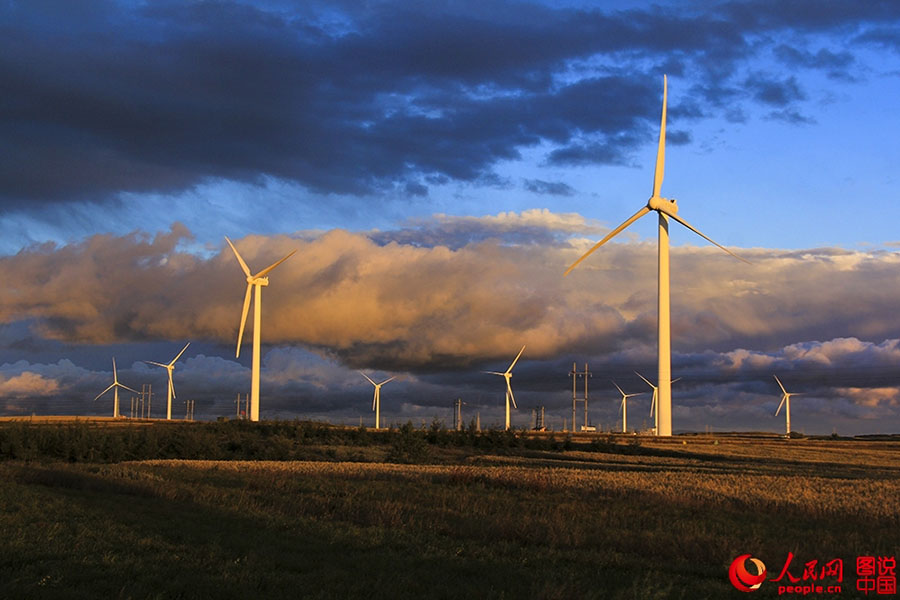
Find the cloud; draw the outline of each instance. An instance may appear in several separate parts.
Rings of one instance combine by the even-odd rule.
[[[524,182],[526,189],[537,194],[560,196],[572,196],[576,191],[570,186],[563,182],[552,182],[536,179],[526,179]]]
[[[19,398],[23,397],[46,396],[55,394],[60,390],[57,381],[46,379],[40,375],[29,371],[25,371],[19,375],[0,380],[0,396]]]
[[[65,2],[6,2],[0,10],[4,24],[0,41],[0,83],[6,92],[0,130],[2,200],[6,210],[36,210],[50,202],[109,202],[122,193],[178,193],[218,179],[262,185],[274,179],[326,194],[381,194],[401,190],[411,198],[425,198],[427,180],[474,182],[492,180],[498,163],[519,159],[523,149],[541,149],[546,164],[629,164],[633,150],[652,139],[658,108],[658,77],[661,67],[688,80],[691,92],[670,110],[673,119],[742,113],[734,92],[759,57],[773,48],[779,59],[801,68],[845,72],[855,60],[847,52],[785,44],[785,38],[841,47],[849,38],[855,45],[880,44],[899,15],[891,3],[829,3],[811,11],[783,3],[757,0],[689,9],[638,9],[614,11],[547,6],[535,3],[464,2],[422,7],[406,3],[340,4],[314,2],[291,7],[234,2],[128,4],[98,3],[74,16]],[[756,101],[776,108],[775,117],[800,122],[806,93],[795,78],[752,82]]]

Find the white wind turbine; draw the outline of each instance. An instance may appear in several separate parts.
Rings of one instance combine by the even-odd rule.
[[[175,396],[173,381],[173,372],[175,367],[175,363],[191,343],[189,341],[180,352],[167,364],[151,361],[143,361],[149,364],[161,367],[166,369],[168,374],[167,410],[166,420],[171,420],[171,415],[172,401]]]
[[[239,357],[242,338],[251,300],[251,287],[255,290],[254,299],[253,348],[251,378],[250,421],[259,421],[259,394],[260,360],[261,318],[261,288],[267,286],[269,282],[266,275],[294,254],[296,250],[254,275],[252,275],[249,268],[230,240],[226,236],[226,240],[233,251],[246,277],[247,285],[237,343],[236,357]]]
[[[114,398],[113,417],[116,418],[120,417],[119,410],[119,403],[118,390],[120,387],[136,394],[141,393],[119,382],[118,383],[115,359],[113,356],[112,362],[113,366],[114,382],[94,398],[94,402],[97,400],[112,388],[114,391]]]
[[[652,194],[646,205],[596,244],[564,271],[566,275],[597,249],[644,215],[651,211],[657,211],[659,220],[658,231],[658,373],[659,390],[658,395],[659,415],[658,436],[672,436],[671,409],[671,370],[669,244],[668,221],[669,217],[741,261],[749,263],[746,259],[740,257],[705,235],[678,216],[676,201],[661,197],[660,192],[664,174],[666,113],[667,99],[667,79],[664,75],[664,90],[660,131]]]
[[[633,371],[653,389],[650,411],[650,416],[654,417],[654,427],[657,437],[659,434],[659,418],[658,395],[658,386],[654,386],[648,379],[636,371]],[[680,376],[669,383],[674,383],[680,380]]]
[[[360,371],[360,374],[368,380],[374,387],[373,405],[372,410],[375,411],[375,428],[376,430],[380,429],[380,391],[382,386],[396,378],[396,376],[393,376],[388,379],[381,382],[382,383],[377,383],[370,378],[364,373]]]
[[[641,395],[645,392],[627,394],[613,381],[611,380],[622,396],[621,411],[622,409],[623,421],[622,425],[623,427],[622,432],[627,434],[627,398]]]
[[[791,432],[790,415],[790,400],[791,396],[802,395],[801,393],[788,393],[781,382],[776,375],[774,377],[783,393],[781,400],[781,402],[775,412],[776,417],[779,413],[782,406],[785,406],[786,414],[786,436],[789,437]]]
[[[506,384],[505,420],[505,429],[510,430],[510,400],[514,408],[517,408],[511,387],[510,380],[512,376],[512,370],[524,351],[525,345],[522,348],[507,370],[504,372],[484,371],[484,373],[493,374],[504,377]]]

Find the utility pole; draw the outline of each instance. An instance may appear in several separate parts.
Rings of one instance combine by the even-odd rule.
[[[584,372],[577,371],[577,364],[573,361],[573,367],[569,374],[572,379],[573,386],[572,391],[572,411],[571,430],[573,433],[577,431],[576,420],[576,407],[579,400],[577,397],[577,377],[584,377],[584,396],[583,400],[584,406],[584,417],[583,424],[586,429],[588,422],[588,377],[592,376],[588,369],[588,364],[585,362]]]
[[[583,374],[584,378],[584,420],[583,424],[586,430],[589,423],[588,422],[588,378],[592,376],[588,369],[588,365],[589,364],[585,363],[585,369]]]
[[[573,360],[573,367],[569,374],[572,379],[573,384],[572,393],[572,432],[575,432],[577,392],[577,378],[579,374],[577,371],[577,365]],[[565,423],[564,428],[565,430]]]
[[[142,384],[141,399],[140,401],[142,418],[150,419],[152,394],[152,384]],[[146,402],[146,415],[144,410]]]

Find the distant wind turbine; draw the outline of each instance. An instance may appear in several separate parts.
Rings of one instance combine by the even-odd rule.
[[[380,391],[382,386],[396,378],[396,376],[393,376],[388,379],[383,381],[380,383],[376,383],[364,373],[360,371],[360,374],[368,380],[374,387],[373,405],[371,410],[375,411],[375,428],[376,430],[380,429]]]
[[[251,300],[251,288],[255,290],[254,297],[253,350],[252,360],[251,381],[250,421],[259,421],[259,395],[260,361],[261,319],[261,288],[267,286],[269,282],[266,275],[294,254],[296,250],[254,275],[252,275],[249,268],[234,246],[230,239],[226,236],[226,240],[233,251],[246,277],[247,285],[237,342],[236,357],[239,357],[242,338]]]
[[[565,270],[565,276],[596,250],[644,215],[651,211],[657,211],[659,220],[658,233],[659,238],[658,247],[658,394],[659,415],[658,436],[672,436],[671,410],[671,370],[669,244],[668,219],[670,217],[692,231],[736,258],[750,264],[747,260],[737,255],[705,235],[678,216],[676,201],[661,197],[660,192],[664,174],[666,113],[667,107],[667,79],[664,75],[664,87],[660,131],[652,194],[645,206],[602,239]]]
[[[776,417],[779,413],[782,406],[785,406],[786,418],[786,436],[789,437],[791,432],[790,415],[790,400],[791,396],[802,395],[801,393],[788,393],[781,382],[775,374],[774,378],[783,392],[781,402],[775,412]]]
[[[636,371],[633,371],[653,389],[650,411],[650,416],[654,417],[654,427],[655,435],[659,436],[659,418],[658,395],[658,386],[653,385],[648,379]],[[682,379],[679,377],[670,382],[674,383]]]
[[[622,412],[622,420],[623,418],[622,427],[623,427],[622,432],[627,434],[627,399],[636,396],[641,395],[645,392],[627,394],[613,381],[611,380],[622,396],[621,408]]]
[[[149,364],[161,367],[166,369],[168,374],[167,410],[166,420],[171,420],[172,401],[175,396],[173,381],[173,372],[175,367],[175,363],[191,343],[189,341],[180,352],[167,364],[151,361],[143,361]]]
[[[512,370],[524,351],[525,345],[522,348],[507,370],[504,372],[484,371],[484,373],[493,374],[504,377],[506,384],[505,420],[505,429],[510,430],[510,400],[514,408],[517,408],[512,390],[510,381],[512,376]]]
[[[114,380],[112,384],[94,398],[94,402],[97,400],[112,388],[114,391],[114,398],[113,417],[116,418],[120,417],[119,410],[119,404],[118,389],[121,388],[128,390],[136,394],[140,393],[133,389],[118,382],[115,358],[113,357],[112,361],[113,367]]]

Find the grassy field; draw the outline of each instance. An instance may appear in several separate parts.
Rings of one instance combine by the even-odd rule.
[[[0,467],[0,598],[744,598],[727,580],[728,564],[744,552],[763,559],[775,577],[790,551],[796,555],[792,572],[798,576],[807,560],[845,559],[845,597],[855,597],[853,564],[857,555],[896,555],[900,541],[900,444],[893,442],[786,440],[774,438],[688,438],[665,441],[605,438],[599,443],[535,450],[523,442],[492,446],[441,444],[423,432],[406,432],[409,449],[382,437],[379,443],[352,443],[352,438],[307,441],[281,453],[315,460],[149,460],[106,462],[43,460],[5,460]],[[766,583],[753,597],[775,597],[776,583]],[[288,433],[280,432],[277,443],[287,448]],[[416,464],[383,462],[400,458]]]

